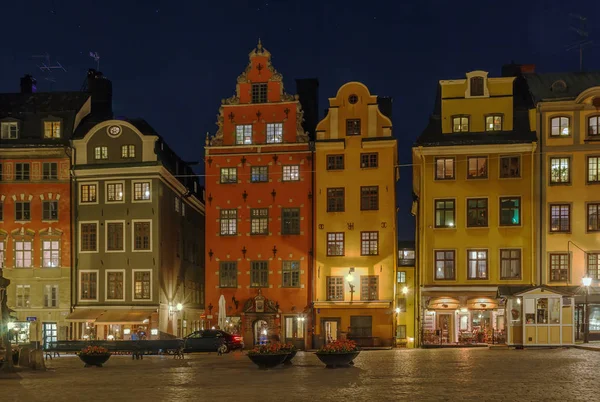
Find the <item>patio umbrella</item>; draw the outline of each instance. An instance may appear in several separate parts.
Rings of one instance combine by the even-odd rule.
[[[218,325],[221,330],[224,330],[226,326],[226,303],[225,299],[223,295],[221,295],[219,300]]]

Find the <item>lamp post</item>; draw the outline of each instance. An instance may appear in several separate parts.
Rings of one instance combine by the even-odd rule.
[[[583,343],[589,343],[589,301],[588,303],[589,289],[592,281],[592,277],[587,276],[582,279],[583,286],[586,288],[585,296],[585,300],[584,323],[584,338]]]

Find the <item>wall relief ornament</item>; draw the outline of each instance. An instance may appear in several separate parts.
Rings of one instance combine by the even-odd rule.
[[[296,110],[297,132],[296,137],[297,142],[302,143],[310,142],[309,141],[309,136],[307,132],[305,132],[303,126],[302,128],[302,124],[304,121],[304,117],[303,119],[304,112],[302,109],[300,102],[297,102],[296,106]]]

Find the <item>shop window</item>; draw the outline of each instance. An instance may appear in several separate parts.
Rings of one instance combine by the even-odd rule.
[[[148,270],[144,271],[139,270],[135,270],[133,274],[134,278],[134,300],[151,300],[151,271]]]
[[[378,153],[365,153],[361,154],[361,168],[377,168],[378,166]]]
[[[446,158],[436,158],[435,161],[436,170],[435,179],[438,180],[451,180],[455,178],[455,158],[444,157]]]
[[[106,225],[107,236],[106,247],[107,251],[124,251],[124,222],[107,222]]]
[[[236,184],[237,182],[237,168],[233,167],[231,168],[221,168],[220,173],[220,182],[223,184]]]
[[[252,261],[250,269],[250,286],[254,288],[265,288],[269,286],[268,278],[269,274],[268,269],[268,261]]]
[[[455,250],[436,250],[435,253],[435,276],[436,280],[455,280]]]
[[[329,276],[326,278],[327,288],[327,301],[344,301],[344,278],[341,276]]]
[[[304,339],[304,321],[303,317],[285,317],[285,339]]]
[[[464,315],[459,315],[459,331],[468,331],[469,329],[469,316],[466,314],[462,314]]]
[[[469,120],[470,120],[469,116],[454,116],[452,117],[453,127],[453,132],[457,133],[458,132],[468,132],[469,130]]]
[[[296,288],[300,287],[300,261],[282,261],[282,287],[291,287]]]
[[[41,241],[42,245],[42,266],[45,268],[53,268],[60,267],[60,238],[52,237],[42,237]]]
[[[97,227],[98,227],[97,223],[80,223],[80,250],[82,251],[93,252],[97,251]]]
[[[488,227],[488,202],[487,198],[481,198],[477,199],[467,199],[467,227]]]
[[[300,208],[283,208],[281,213],[282,229],[281,233],[284,235],[296,235],[300,234]]]
[[[600,116],[593,116],[588,118],[588,136],[596,136],[600,135]]]
[[[587,183],[600,183],[600,156],[589,156],[587,159]]]
[[[282,173],[282,179],[284,182],[293,181],[298,181],[300,180],[299,173],[299,166],[297,165],[289,165],[287,166],[283,166]]]
[[[568,204],[555,204],[550,206],[550,232],[570,232],[570,224],[571,206]]]
[[[99,146],[94,148],[94,156],[95,160],[107,160],[108,158],[108,148],[105,146]]]
[[[501,275],[501,279],[521,279],[521,249],[501,249],[500,252]]]
[[[378,275],[371,275],[367,276],[360,276],[360,288],[361,300],[366,301],[374,300],[378,300]]]
[[[97,185],[95,184],[81,184],[80,187],[80,203],[96,203],[97,201]]]
[[[344,232],[331,232],[327,234],[327,256],[344,256],[345,236]]]
[[[600,253],[587,253],[587,275],[594,280],[600,280]]]
[[[435,228],[451,228],[455,227],[455,200],[435,200]]]
[[[61,138],[61,122],[59,121],[44,121],[44,138],[48,139],[49,138],[55,139],[60,138]]]
[[[361,186],[361,197],[360,202],[361,210],[378,210],[378,192],[379,186]]]
[[[555,137],[566,136],[570,135],[570,117],[555,117],[551,119],[551,136]]]
[[[327,170],[343,170],[344,168],[344,155],[327,155]]]
[[[42,166],[42,179],[45,180],[56,180],[58,177],[57,171],[58,169],[58,164],[55,162],[44,162]]]
[[[20,181],[29,181],[30,179],[30,164],[28,163],[15,163],[15,180]]]
[[[488,157],[467,157],[468,166],[468,170],[467,179],[480,179],[488,177]]]
[[[378,236],[379,232],[375,231],[370,231],[368,232],[361,232],[361,256],[375,255],[379,254],[378,248],[379,242],[379,238]]]
[[[521,223],[520,219],[521,215],[521,197],[501,197],[500,200],[500,226],[519,226]]]
[[[539,324],[547,324],[548,322],[548,298],[538,298],[536,301],[536,323]]]
[[[346,136],[360,136],[361,134],[361,120],[359,119],[347,119],[346,122]]]
[[[120,202],[124,200],[124,187],[123,183],[108,183],[107,186],[107,190],[106,201],[109,202]]]
[[[500,158],[500,178],[517,178],[521,177],[520,172],[520,156],[505,156]]]
[[[236,144],[239,145],[251,145],[252,143],[252,125],[248,124],[244,125],[237,125],[236,128]]]
[[[133,182],[133,197],[134,201],[149,201],[151,198],[151,184],[148,180],[143,182]]]
[[[44,288],[44,307],[47,308],[54,308],[58,307],[58,298],[59,294],[58,292],[59,286],[57,285],[45,285]]]
[[[251,182],[255,183],[262,182],[268,182],[268,167],[266,166],[255,166],[251,167]]]
[[[29,308],[30,306],[30,300],[31,290],[30,285],[16,285],[16,307],[19,308]]]
[[[283,141],[283,124],[281,123],[268,123],[266,129],[267,129],[267,133],[266,142],[269,143],[282,143]]]
[[[551,324],[560,324],[561,300],[560,298],[549,298],[548,301],[548,313],[549,319],[548,323]]]
[[[498,131],[502,131],[503,116],[501,115],[488,115],[490,116],[486,116],[486,125],[485,127],[486,131],[491,132]]]
[[[254,83],[256,84],[252,84],[252,90],[251,94],[252,99],[252,103],[266,103],[267,101],[268,85],[267,83]]]
[[[134,221],[133,224],[133,234],[134,238],[133,245],[133,251],[151,251],[151,235],[152,237],[151,228],[151,221]]]
[[[255,208],[250,210],[251,226],[251,235],[268,235],[268,208]]]
[[[97,272],[84,271],[80,271],[80,300],[97,300]]]
[[[596,332],[596,333],[600,332],[600,306],[595,305],[590,306],[589,324],[589,328],[590,332]]]
[[[488,254],[487,250],[467,250],[468,260],[468,279],[488,279]]]
[[[551,253],[550,256],[550,281],[568,281],[570,274],[570,267],[569,254],[565,253]]]
[[[551,157],[550,160],[550,184],[570,184],[570,158],[566,157]]]
[[[327,188],[327,212],[344,212],[345,206],[345,188]]]

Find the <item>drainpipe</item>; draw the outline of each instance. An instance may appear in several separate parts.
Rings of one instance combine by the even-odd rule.
[[[310,347],[315,347],[315,333],[316,313],[313,302],[316,294],[316,281],[315,270],[316,272],[315,259],[316,248],[315,241],[315,222],[316,218],[315,213],[316,187],[315,183],[316,175],[316,165],[315,161],[316,155],[315,149],[316,145],[314,141],[309,143],[309,146],[311,154],[311,190],[312,194],[311,205],[311,225],[310,229],[311,235],[311,249],[309,265],[311,284],[310,288],[309,303],[311,306],[311,343]]]
[[[70,183],[69,190],[71,209],[70,217],[71,221],[71,262],[70,273],[71,279],[70,296],[70,311],[74,311],[74,306],[77,299],[78,290],[77,271],[78,258],[77,253],[76,241],[78,233],[77,214],[77,207],[78,203],[73,198],[74,193],[75,195],[74,187],[76,183],[74,172],[74,168],[76,159],[76,149],[71,141],[70,145],[72,152],[70,156],[70,160],[69,179]],[[70,338],[74,339],[75,328],[77,324],[71,324]]]
[[[420,266],[423,253],[424,220],[423,215],[424,208],[422,207],[422,203],[425,198],[425,158],[422,151],[422,147],[419,147],[418,153],[421,161],[420,167],[419,178],[420,179],[419,188],[420,192],[418,196],[416,221],[417,225],[416,247],[418,251],[417,255],[415,255],[415,278],[418,278],[417,288],[415,290],[416,299],[415,308],[416,310],[415,315],[418,326],[415,331],[415,347],[421,346],[421,344],[423,337],[423,328],[421,318],[422,307],[421,306],[421,285],[423,282],[423,271]]]
[[[537,109],[539,118],[538,131],[539,151],[538,153],[539,157],[539,189],[540,193],[539,202],[539,220],[538,231],[539,237],[538,268],[539,281],[538,285],[543,285],[543,272],[545,268],[542,266],[543,256],[545,249],[543,241],[544,232],[543,227],[545,195],[544,192],[545,174],[543,160],[544,160],[543,145],[544,134],[543,133],[543,118],[540,105],[538,102]]]
[[[535,194],[534,185],[532,182],[530,193],[530,206],[531,216],[534,217],[535,215]],[[535,226],[532,218],[531,227],[531,241],[532,253],[537,257],[535,250],[536,250],[535,243]],[[536,147],[534,142],[531,151],[531,176],[531,180],[534,180],[535,176],[534,163],[535,153]],[[534,281],[535,273],[535,267],[537,258],[531,258],[531,273],[530,277],[532,282]]]

